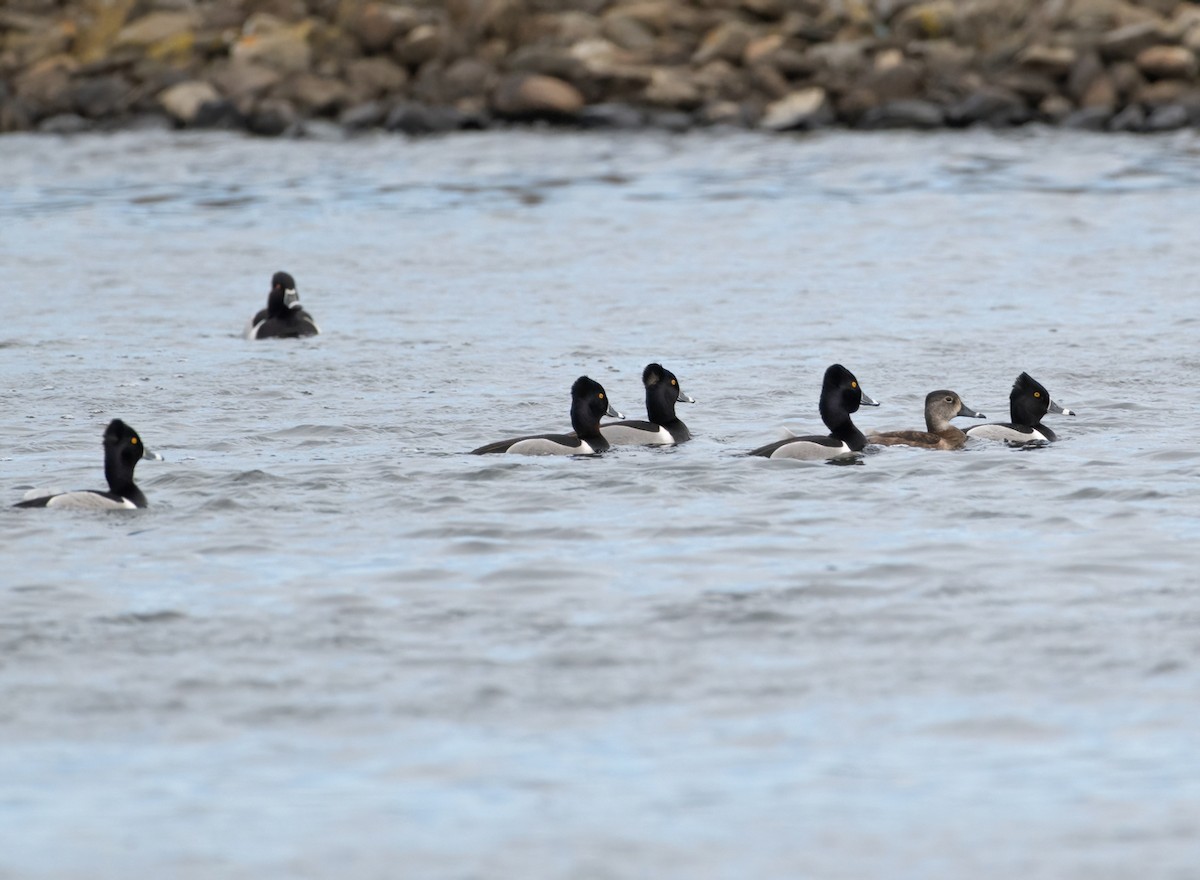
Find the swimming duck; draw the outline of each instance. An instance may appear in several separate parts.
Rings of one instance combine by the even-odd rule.
[[[114,418],[107,427],[103,436],[105,460],[105,473],[109,488],[107,492],[96,490],[75,491],[41,496],[25,500],[14,505],[16,507],[46,507],[89,510],[146,508],[148,504],[146,497],[133,481],[134,470],[138,461],[144,457],[159,461],[162,457],[146,449],[137,432],[121,420]]]
[[[754,450],[748,454],[773,458],[789,458],[803,460],[819,460],[845,457],[861,451],[866,446],[866,439],[852,421],[851,416],[861,405],[878,406],[878,402],[864,394],[854,374],[839,363],[827,368],[823,380],[819,406],[822,421],[831,430],[828,436],[813,435],[792,437],[769,444]]]
[[[1052,400],[1046,388],[1023,371],[1014,382],[1010,395],[1010,413],[1011,423],[992,423],[970,427],[964,432],[970,437],[1002,441],[1015,445],[1037,442],[1054,442],[1057,436],[1051,429],[1043,425],[1041,420],[1048,412],[1072,416],[1077,413],[1061,406]]]
[[[666,445],[682,443],[690,439],[688,428],[675,413],[676,401],[695,403],[694,399],[682,391],[676,376],[657,363],[650,363],[643,371],[642,380],[646,390],[646,407],[649,421],[633,420],[606,423],[600,426],[601,435],[612,445]]]
[[[605,415],[620,419],[624,417],[611,406],[602,385],[586,376],[581,376],[574,383],[571,390],[572,403],[570,413],[574,434],[549,434],[526,436],[494,442],[473,450],[473,454],[506,453],[537,455],[584,455],[603,452],[611,446],[599,430],[600,419]]]
[[[293,338],[313,336],[319,334],[320,330],[312,316],[301,305],[293,276],[285,272],[276,272],[273,277],[267,307],[259,311],[251,320],[245,332],[246,339]]]
[[[974,411],[965,405],[957,393],[949,390],[938,390],[928,393],[925,402],[926,431],[906,430],[872,433],[868,438],[869,443],[883,445],[905,445],[933,449],[951,450],[963,446],[966,440],[966,433],[950,424],[950,419],[961,416],[976,418],[987,418],[984,414]]]

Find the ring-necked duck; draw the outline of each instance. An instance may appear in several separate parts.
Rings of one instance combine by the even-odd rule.
[[[984,414],[974,411],[965,405],[957,393],[947,390],[939,390],[928,393],[925,402],[926,431],[907,430],[873,433],[867,438],[869,443],[883,445],[905,445],[944,450],[956,449],[964,445],[967,435],[961,430],[950,424],[950,419],[961,416],[976,418],[987,418]]]
[[[259,311],[251,320],[245,332],[246,339],[293,338],[315,336],[321,331],[312,317],[301,305],[293,276],[285,272],[276,272],[273,277],[267,307]]]
[[[537,455],[583,455],[602,452],[608,449],[610,445],[599,430],[600,419],[604,416],[623,418],[611,405],[602,386],[586,376],[580,376],[571,388],[572,403],[570,413],[574,434],[548,434],[519,437],[492,443],[473,450],[473,454],[506,453]]]
[[[681,443],[690,439],[690,432],[675,412],[676,401],[695,403],[694,399],[682,391],[675,375],[655,362],[645,366],[642,378],[646,391],[646,407],[649,421],[631,420],[603,424],[600,428],[601,433],[611,445],[665,445]]]
[[[866,446],[866,439],[852,422],[851,415],[863,405],[878,406],[878,402],[863,393],[855,376],[841,364],[833,364],[826,370],[823,381],[819,407],[822,420],[831,432],[827,437],[817,435],[792,437],[755,449],[749,454],[773,458],[789,458],[803,460],[818,460],[838,458],[859,452]]]
[[[17,503],[14,507],[47,507],[77,509],[121,509],[144,508],[148,506],[147,498],[133,482],[134,470],[138,461],[144,457],[159,461],[162,457],[146,449],[136,431],[119,419],[113,419],[102,436],[105,455],[105,474],[110,490],[106,492],[95,490],[76,491],[36,497]]]
[[[1010,394],[1010,413],[1011,423],[992,423],[969,427],[965,433],[970,437],[1002,441],[1014,445],[1020,445],[1033,442],[1052,442],[1056,440],[1055,433],[1040,422],[1047,412],[1074,416],[1076,412],[1062,407],[1052,400],[1046,388],[1023,371],[1016,379]]]

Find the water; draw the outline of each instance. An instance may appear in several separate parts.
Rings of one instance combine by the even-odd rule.
[[[257,141],[220,134],[0,138],[0,383],[8,416],[0,458],[5,567],[0,583],[0,877],[851,878],[1194,877],[1200,821],[1197,448],[1195,258],[1200,136],[1145,138],[1029,130],[1012,134],[628,135],[493,132],[433,140]],[[744,458],[786,427],[812,432],[822,370],[838,360],[884,405],[858,414],[864,430],[920,427],[923,394],[943,386],[1002,421],[1012,378],[1026,369],[1079,417],[1047,417],[1062,441],[1030,452],[981,443],[954,454],[890,448],[845,467]],[[589,373],[628,416],[642,415],[641,367],[661,360],[699,402],[680,411],[697,439],[678,449],[624,449],[594,460],[475,458],[463,451],[512,434],[564,428],[573,378]],[[101,487],[100,434],[110,417],[125,418],[166,461],[138,467],[150,510],[106,515],[8,509],[31,486]],[[290,271],[325,333],[314,341],[247,343],[238,336],[278,268]]]

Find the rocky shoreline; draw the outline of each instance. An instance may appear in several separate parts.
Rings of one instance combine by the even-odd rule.
[[[836,125],[864,129],[1011,126],[1037,122],[1097,130],[1151,132],[1200,125],[1200,4],[1166,0],[568,0],[5,0],[0,8],[0,130],[66,133],[147,125],[240,129],[266,136],[301,133],[313,120],[326,120],[350,131],[380,129],[416,134],[535,121],[583,127],[691,127],[725,125],[785,132]]]

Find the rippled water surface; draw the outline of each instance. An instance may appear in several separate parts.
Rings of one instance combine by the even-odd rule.
[[[5,403],[0,613],[0,877],[1057,878],[1196,877],[1200,815],[1199,451],[1197,270],[1200,136],[1145,138],[1028,131],[1015,134],[614,135],[508,132],[429,139],[258,141],[223,134],[0,138],[0,383]],[[741,454],[792,429],[814,431],[820,374],[838,360],[884,405],[858,414],[863,429],[919,427],[924,393],[943,386],[1003,421],[1012,378],[1025,369],[1080,415],[1048,417],[1062,441],[1030,452],[980,442],[953,454],[886,448],[849,467],[772,462]],[[699,401],[682,412],[696,440],[676,449],[623,449],[592,460],[471,457],[464,451],[512,434],[565,428],[571,381],[587,372],[628,416],[642,413],[641,368],[656,359]],[[33,486],[101,487],[100,433],[111,417],[127,419],[166,460],[138,467],[150,510],[102,515],[8,508]],[[290,271],[325,333],[314,340],[250,343],[239,337],[278,268]]]

